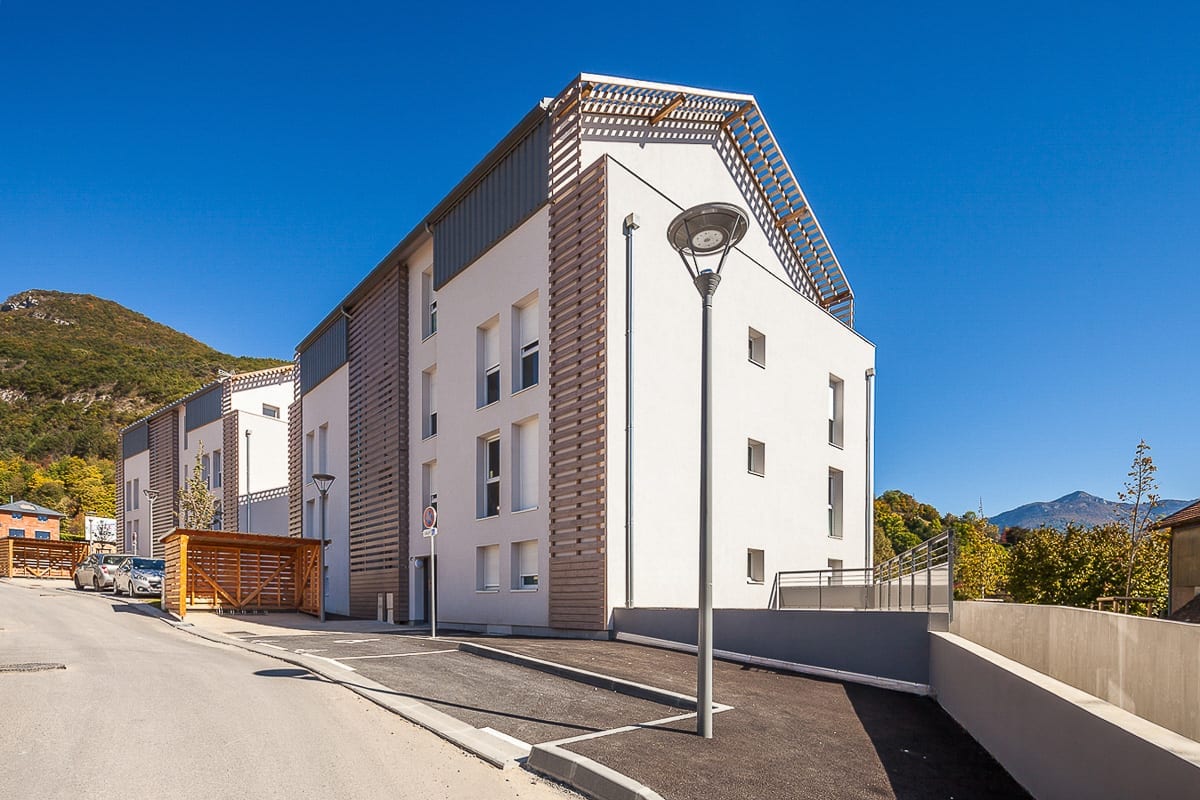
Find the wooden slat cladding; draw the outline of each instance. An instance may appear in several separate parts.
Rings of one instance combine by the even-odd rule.
[[[290,536],[297,537],[303,536],[302,526],[303,488],[306,479],[303,473],[303,456],[302,449],[303,437],[302,400],[296,400],[289,406],[288,413],[288,532]]]
[[[407,310],[409,289],[407,267],[396,265],[355,305],[347,328],[349,372],[348,407],[350,466],[349,486],[350,614],[356,617],[375,617],[378,592],[395,593],[397,619],[408,618],[408,339]]]
[[[549,466],[550,537],[549,558],[549,624],[553,628],[599,630],[606,628],[606,344],[606,163],[601,159],[556,193],[550,213],[550,244],[549,307],[550,353],[549,380],[550,399]]]
[[[21,538],[2,538],[0,542],[0,576],[11,577],[24,577],[42,579],[48,578],[69,579],[73,577],[75,566],[87,556],[89,543],[57,540],[41,540]]]
[[[240,454],[240,429],[239,412],[231,410],[223,416],[222,427],[223,455],[221,467],[222,471],[222,530],[235,531],[240,529],[238,498],[239,494]]]
[[[149,420],[150,468],[150,488],[158,493],[154,504],[150,530],[141,533],[151,537],[151,554],[157,558],[163,557],[163,547],[160,539],[176,526],[178,507],[178,488],[180,471],[179,408],[174,408],[167,412],[159,414]]]
[[[116,511],[116,520],[118,543],[118,548],[123,552],[128,550],[130,543],[126,540],[126,536],[125,483],[124,467],[125,457],[117,458],[115,463]]]

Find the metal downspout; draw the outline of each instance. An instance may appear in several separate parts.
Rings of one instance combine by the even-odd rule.
[[[874,392],[875,370],[873,366],[866,370],[866,432],[865,465],[866,469],[865,482],[866,489],[865,506],[866,533],[865,540],[865,565],[869,568],[873,567],[874,516],[873,511],[873,472],[874,422]]]
[[[631,609],[634,605],[634,556],[633,552],[634,534],[633,463],[633,362],[634,356],[632,331],[633,309],[633,232],[639,228],[638,214],[630,213],[624,220],[623,229],[626,240],[625,311],[625,344],[626,348],[625,379],[626,388],[625,409],[626,424],[625,439],[625,606]]]

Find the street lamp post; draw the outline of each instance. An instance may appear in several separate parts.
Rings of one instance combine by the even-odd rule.
[[[326,566],[325,558],[327,542],[326,535],[326,503],[328,490],[335,480],[335,476],[322,473],[312,474],[312,480],[320,496],[321,502],[321,563],[322,567],[320,579],[320,586],[321,598],[319,619],[323,623],[326,618],[325,606]]]
[[[245,477],[246,501],[246,532],[252,532],[251,516],[250,471],[250,440],[252,432],[248,427],[244,432],[245,440],[244,457],[246,465]]]
[[[147,489],[143,489],[143,495],[147,498],[149,505],[149,539],[151,543],[151,556],[153,556],[154,532],[154,504],[159,495],[158,490]]]
[[[700,489],[699,494],[699,583],[697,649],[697,733],[707,739],[712,737],[712,452],[711,448],[712,430],[711,388],[712,376],[712,301],[720,281],[720,273],[729,252],[744,236],[748,228],[748,217],[738,206],[725,203],[706,203],[683,211],[668,225],[667,238],[679,255],[702,299],[701,370]],[[716,271],[699,269],[699,257],[719,255]]]

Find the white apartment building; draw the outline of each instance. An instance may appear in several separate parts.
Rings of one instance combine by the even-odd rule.
[[[287,534],[288,523],[287,414],[294,395],[293,366],[287,365],[254,372],[228,375],[142,418],[120,431],[120,456],[116,465],[117,497],[117,530],[126,551],[161,558],[162,548],[158,539],[184,522],[179,519],[178,491],[191,476],[198,456],[208,488],[217,496],[217,514],[212,527],[261,533]],[[156,495],[153,504],[146,491]]]
[[[681,210],[714,200],[745,209],[750,229],[727,257],[713,307],[714,605],[767,608],[776,571],[870,565],[873,346],[853,329],[853,292],[752,96],[582,74],[554,98],[540,102],[297,347],[297,397],[291,416],[292,533],[319,537],[322,507],[310,475],[323,471],[337,478],[326,498],[328,611],[373,618],[381,592],[395,596],[397,620],[426,620],[430,602],[430,540],[422,535],[421,509],[438,508],[437,580],[438,622],[495,631],[603,633],[616,606],[695,607],[697,594],[700,457],[700,298],[665,232]]]

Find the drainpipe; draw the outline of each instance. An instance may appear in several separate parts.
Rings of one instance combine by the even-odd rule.
[[[870,569],[873,565],[873,525],[874,521],[873,506],[873,480],[874,410],[875,368],[871,367],[866,370],[866,432],[865,465],[866,469],[865,482],[866,489],[865,498],[865,522],[866,526],[865,547],[865,565]]]
[[[244,455],[246,466],[245,476],[246,490],[246,532],[250,532],[253,530],[251,522],[250,470],[250,442],[252,431],[248,428],[244,431],[245,439],[245,450]]]
[[[625,586],[625,606],[631,609],[634,605],[634,569],[633,546],[634,542],[633,455],[633,344],[632,329],[633,307],[633,232],[640,227],[638,214],[631,213],[624,219],[623,230],[626,240],[626,284],[625,303],[626,387],[625,410],[626,421],[625,444]]]

